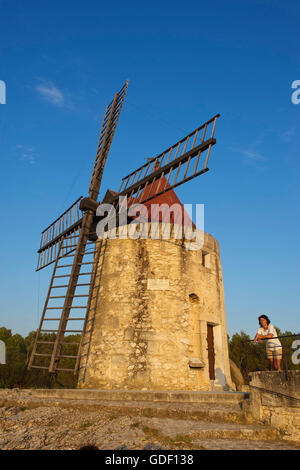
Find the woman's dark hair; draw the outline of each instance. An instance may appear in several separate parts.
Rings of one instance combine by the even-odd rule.
[[[264,318],[267,322],[268,326],[270,323],[270,318],[269,320],[268,316],[264,315],[261,315],[258,317],[259,325],[262,326],[260,320],[262,318]]]

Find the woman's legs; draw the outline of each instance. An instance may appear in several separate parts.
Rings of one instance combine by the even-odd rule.
[[[273,370],[274,366],[274,361],[273,356],[269,355],[268,354],[268,358],[270,362],[271,370]]]
[[[282,348],[277,348],[279,349],[275,350],[274,357],[274,364],[275,368],[277,371],[281,371],[280,364],[282,357]]]
[[[282,350],[281,348],[277,350],[275,350],[267,349],[267,356],[270,362],[271,368],[272,370],[273,368],[277,371],[281,371],[280,364],[282,356]]]
[[[267,351],[267,358],[268,358],[270,362],[271,370],[273,370],[274,366],[274,360],[273,353],[271,351]]]

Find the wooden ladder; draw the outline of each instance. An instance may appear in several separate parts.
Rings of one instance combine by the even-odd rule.
[[[88,351],[85,357],[85,370],[87,365],[88,356],[98,301],[97,297],[100,285],[95,285],[100,262],[100,272],[102,272],[107,241],[99,241],[99,248],[95,242],[87,242],[83,253],[83,258],[80,264],[79,279],[83,278],[84,282],[78,282],[71,300],[70,316],[67,320],[63,332],[59,325],[61,317],[51,316],[52,311],[62,311],[63,306],[57,304],[66,298],[66,291],[71,274],[75,252],[77,246],[74,242],[74,235],[71,240],[67,236],[61,240],[46,299],[41,319],[28,365],[28,369],[44,369],[49,370],[56,340],[59,334],[62,339],[54,371],[70,371],[76,374],[79,370],[82,339],[87,336],[89,344]],[[69,346],[75,346],[76,353],[68,354],[63,351]],[[71,333],[79,336],[78,341],[66,341]],[[67,361],[72,363],[72,366],[65,367],[59,363]],[[68,322],[76,322],[78,326],[73,329]],[[67,281],[58,284],[62,279]],[[85,298],[87,302],[82,302]]]

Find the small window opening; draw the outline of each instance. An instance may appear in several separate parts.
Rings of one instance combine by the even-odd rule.
[[[199,297],[196,295],[198,294],[192,293],[190,295],[189,293],[189,298],[191,302],[196,303],[194,302],[199,302]]]
[[[202,252],[202,265],[207,268],[210,268],[210,253],[203,251]]]

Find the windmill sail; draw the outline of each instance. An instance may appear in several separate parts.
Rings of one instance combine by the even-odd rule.
[[[80,197],[62,214],[49,226],[41,232],[41,239],[40,248],[38,251],[38,256],[37,271],[38,271],[51,264],[56,261],[61,241],[64,237],[66,242],[63,248],[62,256],[68,254],[76,248],[77,240],[76,236],[78,236],[80,227],[81,227],[82,217],[80,211],[80,201],[83,199]],[[69,243],[69,248],[67,245],[67,240]]]
[[[87,316],[89,312],[89,304],[94,287],[95,277],[97,270],[94,260],[90,263],[85,262],[84,258],[87,252],[89,232],[93,221],[94,212],[91,208],[84,213],[79,225],[79,220],[75,222],[77,234],[75,235],[71,229],[72,224],[55,236],[56,220],[44,233],[51,234],[50,239],[45,239],[47,247],[44,246],[43,253],[50,252],[51,247],[58,247],[55,259],[52,255],[51,261],[56,261],[39,329],[37,333],[28,367],[39,367],[46,368],[53,373],[60,369],[59,364],[61,359],[65,359],[66,355],[62,353],[65,333],[81,333],[87,328]],[[112,102],[107,106],[102,126],[89,191],[89,200],[94,203],[98,197],[105,164],[116,128],[128,85],[128,80],[120,91],[116,93]],[[55,337],[51,350],[47,355],[50,359],[50,363],[45,366],[35,366],[34,360],[43,354],[38,352],[40,334],[45,332],[54,333]],[[49,307],[48,302],[56,297],[51,295],[54,280],[58,278],[66,278],[65,293],[60,297],[63,303],[59,306]],[[90,276],[90,283],[84,283],[89,286],[88,301],[86,305],[75,305],[74,301],[77,297],[76,291],[82,277]],[[69,266],[72,270],[67,274],[56,274],[59,258],[69,256],[62,251],[68,252],[67,245],[73,252],[73,261]],[[83,330],[73,330],[68,327],[68,323],[75,320],[84,322]],[[85,311],[85,317],[70,318],[71,310],[80,308]],[[61,313],[58,318],[49,318],[44,316],[49,309],[58,309]],[[42,328],[44,321],[58,321],[58,326],[49,330]],[[80,352],[79,346],[75,359],[74,372],[78,369]],[[59,219],[72,212],[74,204]],[[84,270],[87,264],[91,264],[91,271]],[[71,244],[71,240],[76,237],[77,243]],[[60,267],[67,268],[67,264]]]
[[[82,217],[80,213],[80,204],[83,198],[80,197],[62,214],[50,225],[42,231],[40,247],[38,251],[38,256],[37,271],[55,262],[61,240],[66,237],[71,240],[74,237],[79,234],[82,223]],[[106,108],[105,114],[103,120],[91,179],[89,191],[89,200],[96,201],[98,197],[104,168],[109,151],[116,128],[128,85],[128,80]]]
[[[220,115],[218,114],[211,119],[157,156],[147,160],[149,161],[122,179],[122,183],[118,193],[115,197],[113,203],[118,211],[123,210],[118,205],[120,196],[126,196],[128,201],[128,206],[138,203],[144,203],[181,185],[208,171],[207,167],[212,146],[214,146],[216,142],[214,135],[217,120]]]

